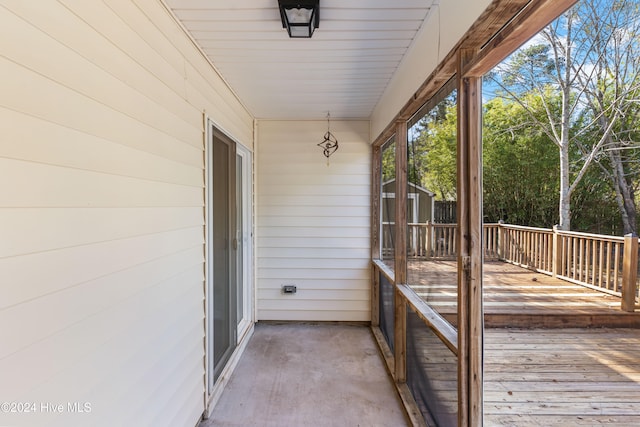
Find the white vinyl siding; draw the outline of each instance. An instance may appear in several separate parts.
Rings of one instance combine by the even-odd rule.
[[[0,4],[0,290],[0,402],[36,402],[36,414],[0,414],[0,425],[41,426],[95,426],[141,425],[194,427],[204,410],[205,395],[204,328],[204,112],[237,141],[252,147],[254,121],[159,0],[111,1],[62,0],[58,1],[11,1]],[[91,413],[70,413],[66,403],[90,403]],[[64,404],[64,412],[57,415],[42,409],[41,404]]]
[[[371,152],[369,144],[369,123],[364,121],[337,121],[331,120],[331,131],[339,141],[339,149],[332,155],[328,166],[320,148],[315,145],[321,141],[327,129],[327,121],[258,121],[259,141],[257,145],[257,252],[258,320],[370,321],[370,203],[371,187],[370,178]],[[297,286],[297,293],[292,295],[281,294],[281,285],[292,284]]]

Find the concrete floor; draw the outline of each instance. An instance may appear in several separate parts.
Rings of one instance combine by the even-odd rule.
[[[345,324],[299,323],[258,323],[246,350],[212,414],[211,418],[201,423],[200,427],[227,426],[251,427],[354,426],[409,426],[408,422],[369,327]]]

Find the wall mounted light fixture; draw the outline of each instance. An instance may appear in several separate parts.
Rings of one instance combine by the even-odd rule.
[[[311,38],[315,29],[319,27],[319,0],[278,0],[280,12],[283,28],[286,28],[288,33],[291,38]]]
[[[338,141],[334,135],[330,131],[330,114],[328,111],[327,116],[327,131],[324,136],[324,140],[316,145],[323,149],[323,153],[327,160],[327,167],[329,164],[329,158],[339,147]]]

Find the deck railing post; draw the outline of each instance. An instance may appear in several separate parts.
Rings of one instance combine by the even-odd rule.
[[[433,229],[433,225],[431,221],[427,221],[426,226],[426,251],[425,255],[428,260],[432,257],[432,251]]]
[[[505,260],[504,255],[504,236],[503,231],[504,223],[503,219],[498,221],[497,236],[497,256],[499,260],[503,261]]]
[[[562,247],[561,237],[558,232],[558,225],[553,225],[552,248],[552,274],[554,278],[561,274],[562,254]]]
[[[623,259],[622,294],[621,309],[622,311],[633,312],[635,309],[635,305],[637,282],[638,258],[638,236],[630,233],[624,236]]]

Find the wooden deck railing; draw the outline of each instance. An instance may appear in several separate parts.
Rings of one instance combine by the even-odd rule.
[[[457,224],[439,224],[429,223],[423,224],[409,223],[408,236],[409,247],[408,256],[416,258],[428,258],[451,259],[455,258],[457,253],[456,244],[457,228]]]
[[[455,259],[457,255],[457,224],[451,224],[425,223],[427,224],[409,223],[408,242],[409,246],[408,255],[411,258],[436,259]],[[485,259],[499,259],[498,238],[498,224],[485,224],[483,239]]]
[[[565,231],[521,226],[499,223],[484,225],[483,236],[484,256],[486,260],[501,260],[585,286],[622,297],[622,310],[634,311],[639,297],[638,274],[638,253],[639,239],[631,236],[620,237]],[[432,223],[420,224],[413,223],[409,225],[408,242],[408,257],[416,259],[455,259],[457,252],[457,225]]]
[[[556,226],[552,229],[544,229],[503,224],[497,224],[500,244],[500,254],[499,259],[544,273],[575,283],[622,297],[622,309],[626,311],[635,311],[635,301],[638,297],[638,264],[637,259],[638,239],[631,236],[619,237],[558,230]]]
[[[579,233],[565,232],[554,229],[554,236],[557,241],[556,246],[556,256],[553,273],[557,276],[565,279],[589,284],[609,291],[620,292],[623,266],[622,259],[625,250],[624,245],[624,238],[612,236],[602,236]]]
[[[498,259],[549,274],[553,274],[553,230],[548,229],[510,225],[499,223],[498,226],[499,254]]]

